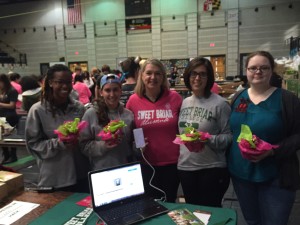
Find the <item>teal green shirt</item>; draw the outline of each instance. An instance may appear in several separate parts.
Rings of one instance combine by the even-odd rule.
[[[254,182],[262,182],[270,180],[278,176],[278,165],[273,157],[268,157],[257,163],[254,163],[242,157],[237,141],[236,142],[241,130],[241,124],[245,124],[249,126],[253,134],[254,134],[263,140],[272,144],[278,144],[283,138],[283,123],[281,105],[281,89],[277,89],[265,100],[256,105],[250,101],[247,89],[238,96],[238,97],[232,106],[232,112],[230,120],[230,124],[233,135],[233,142],[228,155],[228,167],[231,174],[236,177],[242,179]]]

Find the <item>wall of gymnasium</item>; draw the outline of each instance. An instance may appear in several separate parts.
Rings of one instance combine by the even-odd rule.
[[[27,54],[28,65],[0,65],[0,72],[7,73],[10,69],[23,75],[40,73],[40,63],[54,62],[65,56],[66,62],[83,61],[88,61],[89,68],[106,64],[116,68],[116,59],[129,56],[155,57],[163,59],[194,57],[198,55],[226,55],[226,76],[233,76],[239,74],[239,53],[248,53],[258,49],[270,51],[276,57],[288,56],[289,46],[285,44],[285,40],[292,36],[299,36],[300,8],[300,0],[289,1],[283,0],[260,0],[251,1],[243,0],[222,0],[222,10],[215,11],[213,15],[209,12],[203,12],[203,0],[191,0],[187,1],[177,0],[152,0],[152,30],[125,32],[125,9],[123,0],[101,0],[97,1],[81,0],[82,5],[83,23],[75,26],[67,24],[66,4],[64,0],[47,1],[45,0],[32,3],[25,3],[1,7],[5,15],[0,17],[0,40],[18,50]],[[0,42],[0,48],[5,50],[6,46]],[[215,47],[210,47],[210,43],[214,43]],[[292,2],[292,8],[287,7]],[[258,12],[254,11],[257,6]],[[273,5],[276,9],[272,10]]]

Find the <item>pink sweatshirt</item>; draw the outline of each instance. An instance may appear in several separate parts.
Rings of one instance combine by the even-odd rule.
[[[77,82],[73,85],[73,89],[77,91],[79,95],[79,101],[84,104],[88,103],[90,102],[91,92],[89,88],[88,89],[87,85],[82,82]]]
[[[22,94],[22,89],[21,85],[14,81],[11,81],[11,85],[15,88],[19,95]],[[22,103],[19,99],[16,103],[16,108],[21,108]]]
[[[182,101],[182,97],[175,91],[165,91],[157,102],[153,103],[143,97],[141,99],[138,95],[134,94],[130,97],[126,105],[126,107],[134,113],[134,121],[137,128],[143,128],[145,138],[148,138],[148,144],[144,153],[146,158],[152,165],[159,166],[173,164],[177,164],[179,153],[179,145],[174,144],[173,141],[178,133],[178,119]]]

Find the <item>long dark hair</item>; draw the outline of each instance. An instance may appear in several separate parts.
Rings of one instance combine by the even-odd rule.
[[[6,74],[0,74],[0,82],[3,82],[4,86],[3,91],[6,92],[12,87],[12,86],[8,77]]]
[[[44,103],[47,109],[48,105],[49,102],[50,111],[52,112],[53,117],[55,117],[56,111],[55,106],[54,108],[54,103],[53,90],[51,86],[50,88],[49,81],[52,80],[54,78],[54,74],[57,72],[61,72],[62,71],[67,72],[68,77],[69,76],[72,76],[72,73],[68,67],[64,65],[60,64],[56,64],[52,66],[51,66],[47,72],[44,83],[43,88],[41,99],[41,102]]]
[[[99,124],[99,125],[104,127],[105,126],[110,122],[110,120],[108,114],[108,110],[109,110],[105,102],[103,97],[101,95],[96,101],[97,106],[98,108],[97,113]]]
[[[211,93],[211,89],[213,85],[215,80],[214,77],[214,72],[213,67],[210,61],[210,60],[207,59],[202,57],[197,57],[195,58],[189,62],[188,66],[186,67],[183,75],[185,84],[188,89],[191,90],[190,79],[191,72],[196,68],[200,66],[204,66],[206,68],[207,72],[207,82],[206,86],[204,90],[204,97],[207,98],[209,97]]]

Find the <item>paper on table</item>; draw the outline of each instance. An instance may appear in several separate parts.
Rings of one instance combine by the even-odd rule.
[[[202,221],[205,225],[207,225],[211,216],[211,213],[206,211],[199,210],[195,210],[193,213],[196,217]]]
[[[6,206],[0,209],[0,225],[9,225],[13,223],[28,213],[40,205],[38,204],[33,203],[18,201],[14,201],[12,202]]]

